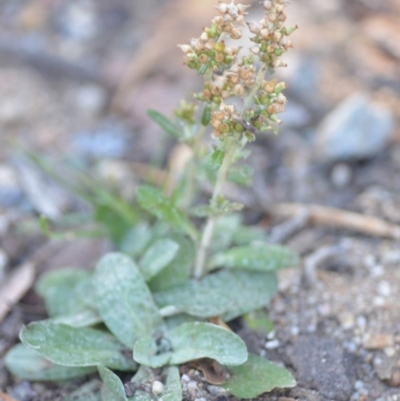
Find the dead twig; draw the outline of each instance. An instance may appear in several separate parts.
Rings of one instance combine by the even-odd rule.
[[[0,322],[3,320],[14,304],[20,300],[31,287],[35,278],[35,264],[31,262],[27,262],[13,270],[13,271],[0,288]]]
[[[267,212],[271,215],[288,218],[298,215],[300,211],[306,209],[308,212],[310,224],[327,226],[351,230],[367,235],[392,239],[396,240],[400,240],[400,226],[385,221],[377,217],[364,215],[335,208],[316,205],[309,205],[294,203],[283,203],[281,204],[276,204],[268,208]]]

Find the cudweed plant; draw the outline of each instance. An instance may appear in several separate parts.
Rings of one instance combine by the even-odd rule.
[[[250,174],[249,168],[240,163],[247,155],[245,146],[259,135],[268,131],[276,132],[280,120],[278,116],[285,109],[284,82],[265,78],[284,63],[279,58],[291,45],[289,35],[296,29],[284,26],[286,0],[262,1],[264,16],[261,21],[245,23],[248,5],[220,2],[216,8],[219,13],[199,37],[180,47],[184,54],[186,65],[204,77],[203,89],[188,103],[184,101],[175,112],[176,122],[153,110],[148,113],[164,130],[191,148],[193,156],[181,181],[168,197],[160,189],[145,185],[139,187],[132,213],[106,193],[97,194],[95,204],[98,218],[109,227],[114,223],[103,210],[107,209],[124,221],[122,234],[114,235],[113,239],[121,253],[112,253],[103,257],[92,274],[81,270],[67,269],[45,275],[37,282],[36,291],[45,298],[49,320],[32,323],[23,328],[20,336],[22,343],[11,349],[5,360],[10,371],[20,377],[31,380],[60,380],[71,379],[98,371],[103,382],[101,394],[92,394],[93,399],[112,400],[150,400],[181,401],[182,391],[178,366],[193,361],[208,366],[214,373],[212,381],[239,398],[252,398],[278,387],[290,387],[296,384],[291,374],[283,368],[248,352],[244,343],[224,322],[256,312],[260,313],[277,291],[276,270],[298,264],[297,256],[284,247],[268,244],[264,234],[255,228],[244,226],[238,211],[242,206],[225,199],[224,190],[227,181],[245,182]],[[197,204],[197,194],[204,180],[212,183],[213,191],[208,205]],[[231,43],[242,37],[242,29],[249,29],[253,46],[247,51]],[[115,371],[136,372],[130,383],[124,385]],[[204,143],[204,137],[209,131],[213,137],[211,150]],[[69,400],[87,399],[84,388]]]

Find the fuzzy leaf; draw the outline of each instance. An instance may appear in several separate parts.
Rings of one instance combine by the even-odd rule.
[[[116,375],[110,370],[102,366],[98,366],[98,370],[101,378],[103,382],[103,385],[101,391],[101,395],[102,401],[128,401],[125,393],[125,389],[123,384],[117,375]]]
[[[142,252],[148,244],[151,239],[152,232],[148,224],[143,222],[131,228],[126,234],[121,242],[120,247],[120,251],[127,254],[132,257],[136,256]]]
[[[182,388],[180,380],[179,368],[175,366],[171,366],[163,369],[163,375],[167,375],[164,384],[164,390],[162,396],[162,401],[177,401],[182,400]]]
[[[173,260],[177,253],[179,249],[179,244],[170,239],[160,239],[147,249],[145,253],[141,259],[139,263],[139,267],[142,274],[145,280],[148,281],[159,273],[163,269]]]
[[[80,367],[94,366],[100,364],[118,370],[134,370],[136,365],[133,361],[130,356],[126,354],[126,348],[112,335],[103,331],[89,328],[74,328],[64,325],[56,324],[50,321],[41,321],[28,324],[28,325],[22,329],[20,336],[22,342],[35,350],[44,357],[54,363],[67,366]]]
[[[165,132],[174,137],[178,139],[182,137],[182,133],[180,129],[165,116],[161,113],[155,110],[149,109],[147,113],[151,119],[159,125]]]
[[[286,388],[295,386],[296,382],[291,373],[284,368],[277,365],[261,357],[249,353],[248,360],[242,365],[229,368],[231,375],[227,381],[221,386],[238,398],[248,399],[256,397],[263,393],[268,392],[276,388]]]
[[[264,271],[271,271],[281,269],[287,267],[295,266],[299,264],[299,259],[296,253],[285,247],[277,245],[267,244],[259,244],[252,246],[246,246],[233,248],[224,252],[214,255],[209,262],[209,268],[212,269],[218,267],[227,267],[237,269],[253,270],[261,272]]]
[[[60,316],[51,320],[55,323],[62,324],[77,328],[82,327],[86,327],[98,324],[102,322],[102,319],[98,312],[92,309],[87,309],[68,315]]]
[[[149,212],[172,227],[189,235],[192,239],[196,239],[198,236],[197,230],[191,221],[187,218],[183,212],[173,205],[171,201],[162,194],[162,192],[155,188],[150,186],[142,186],[138,188],[137,195],[137,200],[141,207],[142,207]]]
[[[132,260],[126,255],[115,253],[110,253],[101,259],[96,268],[94,275],[94,283],[97,294],[99,312],[110,331],[124,344],[129,348],[132,349],[135,342],[141,337],[153,332],[163,324],[163,322],[160,316],[149,289],[146,284],[139,270]]]
[[[277,289],[277,281],[275,273],[263,273],[235,270],[230,271],[221,271],[206,276],[200,281],[192,280],[183,285],[171,288],[154,294],[155,300],[160,307],[170,306],[175,306],[179,312],[186,313],[194,316],[205,317],[221,316],[226,322],[241,315],[260,308],[266,305],[276,293]]]
[[[89,273],[83,270],[77,269],[65,269],[48,273],[42,276],[36,286],[36,291],[45,298],[46,305],[49,316],[52,317],[54,322],[69,325],[73,327],[85,327],[100,323],[102,320],[96,309],[96,304],[94,295],[94,291]]]
[[[185,283],[191,274],[193,268],[193,264],[195,256],[195,251],[193,242],[179,233],[169,233],[164,236],[179,244],[179,249],[176,255],[169,265],[161,271],[154,277],[150,280],[148,284],[152,292],[167,289]]]
[[[8,352],[5,358],[5,364],[8,370],[14,375],[25,380],[38,381],[50,381],[69,380],[86,375],[95,371],[96,367],[72,367],[64,366],[53,363],[46,359],[33,349],[22,344],[17,344]]]
[[[134,348],[134,359],[141,364],[155,368],[167,365],[178,365],[193,360],[203,358],[210,358],[215,360],[222,364],[229,365],[239,365],[243,363],[247,360],[247,349],[245,344],[241,338],[232,332],[221,327],[210,323],[196,322],[194,323],[184,323],[171,330],[167,331],[161,339],[156,340],[152,337],[148,336],[144,337],[137,341]]]
[[[89,273],[83,270],[75,269],[63,269],[61,270],[48,273],[42,276],[37,283],[35,288],[37,293],[45,298],[46,308],[49,316],[52,317],[67,315],[80,311],[85,308],[80,299],[73,295],[78,284],[86,280],[90,277]]]
[[[219,149],[215,149],[211,155],[210,160],[210,168],[214,171],[218,170],[222,164],[223,160],[225,156],[225,152],[223,150]]]
[[[151,383],[156,378],[152,370],[146,366],[140,365],[138,370],[131,380],[132,386],[132,392],[134,392],[134,396],[128,397],[128,401],[154,401],[151,393],[140,387],[141,384],[147,383]],[[127,385],[129,389],[129,382]]]
[[[240,246],[247,245],[253,242],[260,242],[265,243],[267,239],[266,232],[261,227],[253,226],[241,226],[234,234],[232,240],[232,244]]]
[[[231,243],[234,235],[236,231],[240,228],[241,220],[242,220],[241,215],[236,213],[237,214],[233,214],[222,216],[216,219],[213,235],[211,242],[211,252],[215,252],[225,250]]]

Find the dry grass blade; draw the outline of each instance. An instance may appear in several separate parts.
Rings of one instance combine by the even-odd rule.
[[[364,215],[335,208],[316,205],[309,205],[293,203],[284,203],[282,204],[277,204],[268,209],[268,213],[272,215],[288,218],[297,215],[304,209],[308,210],[309,220],[311,224],[328,226],[352,230],[364,234],[374,236],[400,240],[400,226],[385,221],[377,217]]]
[[[27,262],[13,270],[13,271],[0,288],[0,322],[3,320],[13,305],[19,301],[31,287],[35,278],[35,264],[31,262]]]

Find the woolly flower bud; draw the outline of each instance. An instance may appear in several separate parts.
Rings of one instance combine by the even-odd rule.
[[[182,51],[182,52],[186,54],[194,52],[193,51],[193,50],[191,46],[189,45],[177,45]]]
[[[263,8],[266,10],[270,10],[272,7],[272,1],[267,0],[263,2]]]
[[[228,4],[221,2],[219,2],[218,6],[214,7],[222,14],[225,14],[228,10]]]
[[[257,22],[253,21],[249,21],[251,22],[247,22],[248,27],[250,32],[254,34],[258,34],[260,31],[260,26]]]
[[[241,30],[237,29],[233,29],[230,34],[231,38],[234,39],[240,39],[242,37],[242,33]]]
[[[205,32],[203,32],[200,37],[201,40],[203,41],[207,41],[209,38],[208,34]]]
[[[199,40],[199,39],[192,38],[190,42],[190,46],[196,51],[202,50],[203,48],[203,46]]]

